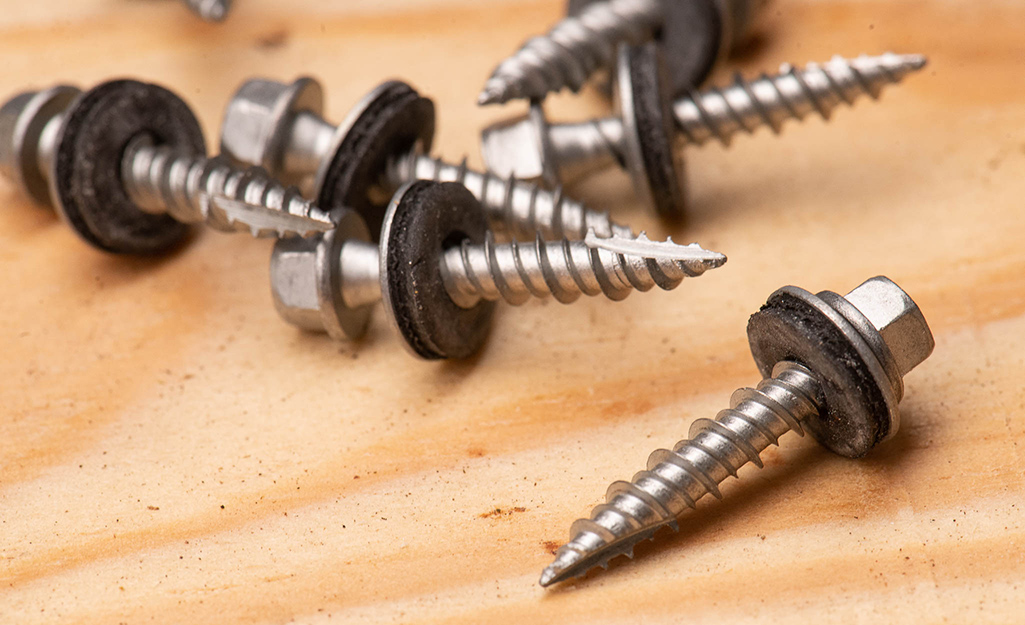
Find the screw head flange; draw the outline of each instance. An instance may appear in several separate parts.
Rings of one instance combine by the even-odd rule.
[[[335,340],[360,338],[365,333],[370,317],[372,307],[368,305],[352,307],[347,304],[343,296],[342,282],[345,269],[341,252],[343,244],[348,241],[369,241],[369,233],[363,219],[354,211],[341,209],[335,213],[337,226],[332,230],[319,236],[306,238],[294,237],[278,240],[273,248],[270,265],[270,279],[273,302],[280,316],[292,325],[309,330],[325,332]]]
[[[318,116],[322,115],[324,104],[323,90],[319,82],[312,77],[300,77],[289,84],[259,78],[246,81],[231,98],[225,111],[220,140],[220,152],[237,163],[261,166],[280,177],[283,173],[284,152],[289,130],[288,120],[303,112],[309,112]],[[299,181],[287,181],[293,184]]]
[[[898,286],[887,278],[880,276],[868,280],[846,296],[827,291],[814,294],[796,287],[785,287],[772,294],[765,305],[749,319],[748,334],[752,354],[763,376],[769,377],[776,363],[787,360],[800,363],[813,372],[820,384],[822,411],[805,422],[805,426],[828,450],[856,459],[896,433],[899,426],[898,404],[903,395],[902,375],[927,358],[934,348],[934,340],[924,317],[915,302]]]
[[[49,191],[49,171],[43,171],[40,161],[40,151],[43,146],[42,135],[48,124],[56,117],[65,112],[82,90],[72,86],[60,85],[40,91],[18,94],[6,102],[0,109],[0,173],[12,180],[33,200],[40,205],[53,207]]]

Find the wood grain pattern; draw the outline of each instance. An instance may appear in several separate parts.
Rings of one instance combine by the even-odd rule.
[[[421,363],[410,358],[379,313],[365,342],[352,346],[297,332],[277,319],[267,291],[268,242],[204,232],[175,256],[157,261],[113,258],[88,249],[51,215],[30,205],[0,180],[0,257],[3,268],[0,452],[0,621],[7,623],[648,623],[1019,622],[1025,617],[1025,391],[1025,210],[1025,88],[1021,30],[1025,8],[1016,2],[775,0],[755,44],[720,75],[884,50],[927,53],[932,65],[873,103],[788,128],[778,140],[767,132],[688,152],[692,221],[677,237],[728,253],[728,266],[667,294],[634,295],[624,302],[533,303],[500,311],[486,352],[469,363]],[[333,120],[383,77],[405,77],[437,100],[440,154],[476,158],[477,132],[487,122],[521,110],[475,108],[475,93],[497,59],[559,14],[561,2],[441,0],[370,2],[240,0],[226,27],[202,25],[174,1],[41,0],[7,5],[0,14],[0,95],[64,80],[85,86],[118,74],[156,80],[180,92],[200,112],[213,148],[224,102],[244,77],[313,74],[324,79]],[[758,382],[743,336],[746,318],[781,284],[844,291],[883,272],[916,297],[937,335],[936,353],[908,378],[902,431],[869,458],[853,462],[829,455],[809,439],[787,438],[765,463],[724,486],[725,501],[704,503],[679,535],[667,536],[602,574],[546,592],[535,581],[573,521],[600,500],[608,483],[641,469],[649,450],[676,442],[695,418],[715,415],[735,387]],[[580,190],[586,198],[660,237],[669,234],[631,203],[626,177],[610,175]],[[604,111],[599,97],[556,98],[552,116],[574,120]]]

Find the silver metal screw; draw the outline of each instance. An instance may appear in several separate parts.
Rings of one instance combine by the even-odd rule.
[[[297,189],[284,187],[259,168],[238,168],[221,158],[209,158],[183,153],[167,146],[156,144],[150,134],[141,131],[121,153],[118,171],[108,172],[107,179],[119,182],[136,210],[155,215],[167,214],[183,224],[203,222],[218,230],[251,232],[255,236],[279,236],[306,235],[331,229],[334,224],[329,214],[303,199]],[[24,192],[39,203],[55,207],[60,204],[54,178],[54,160],[67,114],[81,93],[77,88],[60,86],[45,90],[20,94],[7,101],[0,110],[0,173],[17,182]]]
[[[592,230],[583,241],[544,241],[539,234],[534,243],[512,242],[497,244],[490,232],[483,246],[464,243],[445,251],[441,265],[443,279],[450,297],[459,307],[468,308],[480,301],[504,301],[513,305],[521,305],[530,299],[551,296],[562,304],[571,303],[583,295],[593,296],[602,295],[614,301],[622,300],[633,290],[646,291],[656,286],[664,290],[674,289],[685,277],[696,277],[725,263],[725,255],[705,250],[696,244],[681,246],[669,240],[663,243],[649,241],[643,234],[636,238],[598,238]]]
[[[121,174],[126,193],[141,210],[156,214],[166,213],[182,223],[204,223],[213,228],[223,231],[247,231],[256,237],[273,237],[304,236],[329,230],[334,226],[330,214],[303,198],[297,188],[284,186],[259,167],[241,168],[233,166],[225,159],[176,154],[174,150],[154,145],[149,137],[140,137],[129,146],[125,153]]]
[[[740,389],[733,394],[730,408],[719,413],[715,420],[701,419],[691,424],[690,439],[678,442],[672,450],[657,450],[649,457],[646,470],[636,474],[631,482],[619,481],[609,487],[605,503],[596,507],[589,518],[576,521],[571,528],[571,541],[559,549],[553,563],[544,570],[539,583],[544,586],[582,575],[595,566],[606,567],[610,559],[621,554],[632,556],[634,546],[663,527],[677,528],[677,518],[706,494],[721,498],[718,485],[749,462],[761,467],[760,453],[788,432],[810,430],[825,447],[846,457],[859,457],[895,433],[899,425],[898,405],[903,396],[903,377],[930,355],[935,344],[927,323],[914,301],[897,285],[883,276],[868,280],[845,296],[826,291],[815,295],[792,286],[774,293],[760,312],[751,317],[748,330],[753,355],[765,378],[753,389]]]
[[[761,127],[767,127],[778,134],[787,119],[801,120],[811,113],[828,120],[833,110],[842,104],[851,105],[862,95],[878,98],[883,87],[896,82],[927,64],[924,56],[887,53],[879,56],[862,56],[852,59],[837,56],[825,64],[809,64],[803,70],[785,64],[777,75],[746,80],[738,75],[732,85],[724,88],[710,88],[676,100],[672,105],[677,141],[685,145],[701,145],[714,138],[727,146],[734,135],[740,132],[751,134]],[[640,111],[634,107],[634,92],[637,87],[632,79],[628,51],[624,50],[619,58],[619,116],[579,123],[550,124],[546,119],[540,103],[533,104],[528,116],[490,126],[482,133],[482,154],[487,168],[502,176],[517,176],[527,179],[542,178],[547,184],[570,183],[611,166],[625,167],[631,174],[638,192],[643,197],[651,197],[650,186],[644,173],[644,136],[638,131]]]
[[[210,22],[220,22],[224,20],[231,8],[232,0],[182,0],[191,10],[204,20]]]
[[[656,286],[671,291],[686,277],[696,277],[725,263],[727,257],[694,245],[682,246],[669,241],[656,243],[643,236],[601,238],[589,233],[584,241],[568,240],[496,243],[491,232],[467,223],[481,209],[466,189],[455,184],[420,181],[407,184],[396,195],[387,213],[380,246],[368,242],[366,228],[352,211],[339,220],[339,228],[318,238],[282,240],[274,248],[271,264],[272,291],[278,312],[290,323],[310,330],[325,331],[335,339],[356,339],[364,333],[367,321],[367,306],[383,300],[393,323],[412,346],[437,342],[427,330],[417,335],[419,326],[440,327],[453,347],[429,352],[413,350],[422,357],[469,356],[480,344],[462,337],[481,324],[468,322],[463,311],[486,310],[485,325],[490,322],[490,309],[483,304],[502,300],[517,306],[532,297],[550,297],[567,304],[584,295],[620,300],[634,290],[646,291]]]
[[[265,79],[252,79],[243,84],[228,105],[222,130],[222,152],[239,162],[263,166],[276,176],[296,184],[313,177],[313,195],[319,195],[335,152],[365,108],[394,83],[384,83],[362,99],[338,127],[322,118],[323,98],[321,85],[314,78],[302,77],[289,84]],[[455,181],[467,187],[481,203],[492,226],[522,236],[539,232],[548,237],[580,239],[591,229],[601,236],[634,236],[631,229],[612,221],[607,213],[588,209],[583,204],[565,196],[560,190],[549,191],[511,176],[502,178],[490,173],[473,171],[465,163],[453,164],[422,154],[418,145],[409,152],[393,155],[380,175],[381,186],[389,192],[412,180]]]
[[[751,0],[569,0],[570,15],[559,22],[544,35],[531,38],[514,54],[500,63],[486,83],[478,99],[481,105],[505,102],[517,98],[542,99],[549,93],[568,88],[576,92],[593,73],[613,66],[617,45],[624,43],[638,44],[651,40],[660,32],[669,52],[674,90],[703,82],[716,60],[722,57],[747,29],[756,8]]]

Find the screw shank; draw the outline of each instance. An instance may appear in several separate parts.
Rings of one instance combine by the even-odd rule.
[[[298,180],[315,174],[322,163],[329,157],[335,141],[336,126],[326,121],[318,115],[307,111],[296,114],[289,125],[281,158],[282,173],[292,179]]]
[[[541,99],[548,93],[567,88],[577,92],[590,75],[600,68],[611,66],[617,45],[624,42],[638,43],[651,38],[664,21],[663,0],[609,0],[587,6],[578,14],[561,20],[545,35],[530,39],[512,56],[502,62],[494,71],[484,88],[479,99],[481,104],[500,103],[517,98]]]
[[[297,189],[279,184],[260,168],[236,168],[222,158],[211,159],[199,156],[185,155],[167,146],[154,146],[148,137],[142,135],[129,145],[122,162],[121,180],[128,198],[140,209],[151,214],[168,214],[181,223],[205,223],[213,228],[224,231],[249,231],[255,236],[280,236],[303,235],[313,230],[324,230],[333,223],[328,215],[301,197]],[[224,199],[238,200],[231,207],[239,207],[237,212],[228,212],[228,205],[218,201]]]
[[[828,120],[834,109],[843,104],[851,105],[864,94],[876,100],[885,85],[899,82],[905,75],[924,66],[924,58],[916,55],[897,55],[888,53],[880,56],[863,56],[853,59],[836,57],[824,64],[810,64],[801,70],[785,64],[778,74],[748,81],[738,76],[732,85],[724,88],[712,88],[683,97],[674,103],[673,110],[682,140],[689,144],[701,145],[714,138],[727,146],[735,133],[750,133],[765,125],[778,134],[787,119],[803,119],[806,115],[815,114]]]
[[[719,484],[751,462],[761,467],[760,455],[768,446],[777,444],[781,436],[792,430],[803,435],[802,422],[818,412],[819,386],[811,372],[796,363],[780,362],[772,377],[764,380],[754,389],[740,389],[733,395],[730,408],[720,412],[714,420],[702,419],[692,425],[689,440],[679,441],[672,450],[658,450],[649,457],[647,470],[637,473],[631,482],[616,482],[610,486],[605,503],[595,508],[590,518],[577,520],[571,529],[572,540],[559,549],[554,562],[544,572],[540,582],[544,586],[583,574],[592,567],[606,564],[611,558],[621,554],[632,554],[633,546],[664,525],[675,526],[677,517],[707,494],[720,498]]]
[[[470,169],[465,162],[455,165],[434,158],[413,152],[390,161],[386,175],[388,186],[395,188],[412,180],[430,180],[442,182],[458,182],[464,185],[481,204],[489,223],[500,229],[505,229],[518,236],[533,236],[540,231],[543,237],[582,239],[590,229],[600,236],[635,236],[630,228],[613,222],[607,213],[593,210],[565,195],[559,189],[550,191],[512,177],[502,178],[490,172],[483,173]]]
[[[647,291],[656,286],[666,290],[674,289],[684,278],[700,275],[709,266],[699,262],[687,262],[668,257],[647,257],[592,247],[582,241],[545,241],[538,237],[533,244],[515,242],[496,244],[490,233],[484,243],[475,245],[466,241],[444,251],[440,268],[446,289],[454,302],[465,309],[471,307],[481,300],[492,301],[502,300],[518,306],[531,297],[553,297],[561,303],[571,303],[582,295],[593,296],[602,295],[614,301],[622,300],[633,290]]]

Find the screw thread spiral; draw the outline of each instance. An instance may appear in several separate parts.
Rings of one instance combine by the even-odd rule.
[[[186,5],[203,20],[211,22],[219,22],[224,20],[230,8],[231,0],[184,0]]]
[[[473,244],[468,241],[445,251],[441,265],[442,275],[449,295],[456,304],[468,308],[483,300],[495,301],[501,299],[518,306],[530,298],[552,296],[561,303],[571,303],[583,295],[594,296],[603,295],[614,301],[622,300],[633,290],[647,291],[656,286],[666,290],[674,289],[685,277],[695,277],[726,262],[725,256],[693,246],[679,246],[672,243],[653,243],[644,238],[630,239],[629,243],[642,241],[654,251],[649,255],[619,253],[602,247],[590,233],[586,241],[543,241],[539,234],[533,243],[512,242],[497,244],[489,231],[483,244]],[[620,239],[607,239],[616,243]]]
[[[533,236],[538,233],[547,238],[583,239],[591,229],[600,237],[620,236],[632,238],[636,235],[629,227],[613,222],[607,212],[593,210],[565,195],[560,188],[549,191],[535,184],[510,177],[504,178],[489,172],[481,173],[468,168],[465,159],[458,165],[449,164],[439,159],[414,153],[390,162],[387,175],[392,186],[396,187],[411,180],[453,181],[464,185],[481,203],[489,222],[515,236]]]
[[[647,470],[637,473],[631,482],[619,481],[609,487],[605,503],[594,508],[590,518],[577,520],[571,527],[572,540],[559,549],[553,562],[543,573],[540,583],[544,586],[583,574],[595,566],[606,567],[610,559],[621,554],[632,556],[633,547],[663,526],[677,527],[677,517],[707,493],[721,499],[718,485],[749,462],[761,467],[760,453],[787,432],[794,431],[803,436],[802,421],[818,411],[819,385],[809,370],[796,363],[784,361],[777,364],[772,377],[761,381],[756,388],[738,389],[731,398],[731,407],[720,412],[714,420],[698,419],[690,428],[690,440],[679,441],[672,450],[656,450],[648,459]]]
[[[658,29],[663,21],[663,9],[661,0],[608,0],[589,5],[578,14],[559,21],[547,34],[531,38],[515,53],[500,63],[486,83],[479,97],[479,104],[503,103],[514,98],[541,99],[548,93],[568,87],[574,92],[578,91],[587,78],[598,69],[611,66],[617,45],[623,42],[640,43]]]
[[[127,194],[141,209],[158,213],[165,212],[183,223],[206,222],[209,226],[222,231],[247,231],[258,237],[278,237],[308,234],[329,229],[334,226],[330,215],[303,198],[296,187],[284,187],[259,167],[237,168],[223,158],[182,155],[167,146],[153,146],[145,142],[130,147],[125,159],[122,178]]]
[[[750,82],[737,75],[733,85],[694,92],[674,103],[674,113],[681,136],[688,143],[700,145],[714,138],[728,146],[732,136],[740,131],[750,134],[765,125],[778,134],[787,119],[802,119],[811,112],[828,120],[833,110],[842,104],[851,105],[862,94],[877,100],[884,86],[897,83],[908,74],[925,66],[926,60],[924,56],[887,53],[879,56],[862,55],[852,60],[837,56],[824,64],[809,64],[803,70],[784,64],[779,74],[770,77],[764,74]]]

